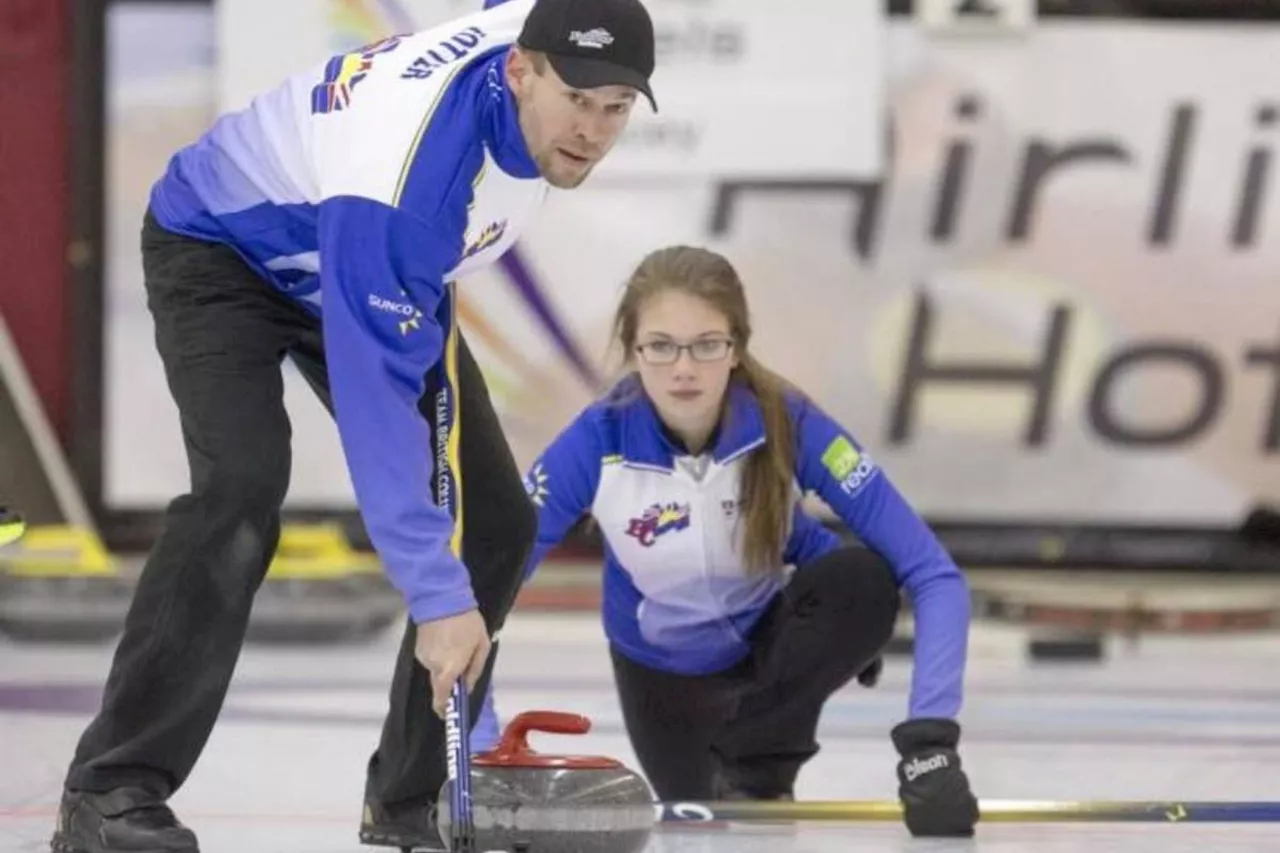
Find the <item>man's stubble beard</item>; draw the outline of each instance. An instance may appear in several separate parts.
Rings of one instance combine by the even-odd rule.
[[[555,173],[550,165],[550,160],[556,156],[554,152],[550,154],[539,157],[535,160],[544,179],[553,187],[565,190],[574,189],[582,185],[594,170],[594,163],[568,182],[559,177],[552,177]]]

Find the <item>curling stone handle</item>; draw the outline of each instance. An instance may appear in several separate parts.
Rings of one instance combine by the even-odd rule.
[[[528,735],[532,730],[555,734],[576,735],[586,734],[591,728],[591,721],[585,716],[561,712],[547,711],[527,711],[517,715],[509,722],[504,731],[500,742],[495,752],[502,756],[514,756],[532,753],[528,743]]]

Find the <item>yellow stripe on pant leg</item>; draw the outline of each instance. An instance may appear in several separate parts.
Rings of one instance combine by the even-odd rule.
[[[451,552],[461,558],[462,522],[461,480],[459,445],[460,413],[458,403],[457,372],[457,344],[459,332],[456,314],[456,294],[454,284],[448,284],[445,296],[437,310],[436,319],[444,334],[443,350],[439,359],[430,369],[427,386],[433,390],[431,411],[434,470],[433,482],[436,504],[449,514],[454,524],[450,539]]]
[[[445,346],[445,373],[451,396],[452,410],[451,426],[447,442],[447,454],[454,485],[454,530],[450,544],[454,555],[460,557],[462,552],[463,520],[463,474],[460,461],[461,408],[458,381],[457,346],[459,331],[459,319],[457,313],[457,298],[456,283],[450,283],[448,292],[450,324]]]

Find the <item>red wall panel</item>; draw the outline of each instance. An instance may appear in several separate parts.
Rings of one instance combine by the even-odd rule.
[[[68,170],[67,105],[70,50],[67,13],[70,0],[0,0],[0,111],[0,308],[55,428],[64,439],[67,435],[71,360],[69,333],[68,275],[65,261],[68,238]]]

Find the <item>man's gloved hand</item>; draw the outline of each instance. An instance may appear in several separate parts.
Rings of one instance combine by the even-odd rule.
[[[895,747],[901,758],[898,764],[899,795],[904,807],[904,822],[913,836],[967,837],[973,835],[979,812],[977,800],[972,794],[957,751],[960,729],[955,721],[943,719],[915,719],[900,724],[893,729],[891,735]]]

